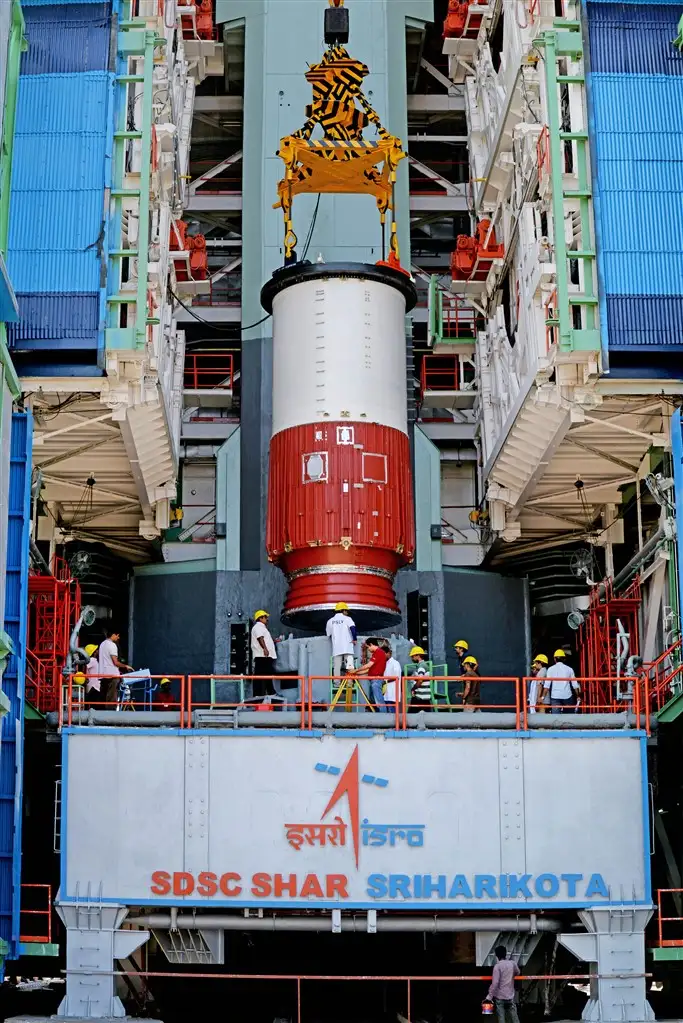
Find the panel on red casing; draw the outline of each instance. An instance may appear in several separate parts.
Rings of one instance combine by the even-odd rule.
[[[272,560],[278,563],[285,552],[308,550],[315,564],[347,562],[373,565],[372,547],[396,555],[396,568],[412,560],[414,549],[414,520],[408,437],[398,430],[373,424],[335,422],[322,424],[310,424],[282,431],[271,439],[268,500],[267,551]],[[311,548],[327,547],[326,552],[313,557]]]

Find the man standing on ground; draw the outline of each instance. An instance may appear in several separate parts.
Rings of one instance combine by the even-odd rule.
[[[343,673],[353,670],[354,666],[354,644],[357,637],[357,632],[355,624],[349,613],[348,603],[338,602],[335,606],[335,615],[328,620],[326,626],[326,635],[331,639],[333,664],[332,673],[335,680],[339,680]]]
[[[571,712],[574,701],[574,697],[579,695],[580,687],[576,679],[573,669],[565,663],[566,654],[563,649],[559,648],[554,652],[554,663],[547,671],[543,693],[550,696],[551,714]]]
[[[487,998],[493,999],[496,1009],[498,1023],[520,1023],[515,1003],[515,994],[514,979],[520,972],[518,965],[511,960],[507,959],[507,951],[504,945],[498,945],[495,950],[497,961],[493,968],[492,979]]]
[[[107,705],[117,705],[119,679],[122,671],[133,672],[133,667],[121,661],[118,656],[118,643],[120,639],[120,632],[110,628],[106,630],[106,638],[100,645],[98,653],[98,666],[101,679],[105,684],[105,701]]]
[[[260,698],[274,694],[272,676],[275,670],[276,653],[275,644],[268,629],[269,613],[264,610],[257,610],[254,615],[254,624],[251,631],[251,646],[254,676],[260,676],[253,679],[252,692],[254,698]]]

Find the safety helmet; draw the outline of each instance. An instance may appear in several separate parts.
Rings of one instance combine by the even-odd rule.
[[[554,651],[554,658],[565,658],[567,655],[564,649],[560,648],[559,648]]]
[[[75,686],[81,686],[85,684],[86,680],[86,675],[81,672],[78,672],[73,675],[72,681]]]
[[[541,663],[548,666],[548,657],[543,654],[537,654],[533,659],[532,663]]]
[[[422,647],[418,646],[413,646],[410,651],[409,657],[412,657],[416,655],[425,655],[425,651]]]
[[[90,657],[92,657],[94,653],[98,650],[98,644],[90,644],[86,645],[84,649],[86,654]]]
[[[261,609],[256,611],[253,616],[254,620],[257,620],[262,617],[269,617],[269,613],[265,610]]]
[[[476,658],[473,656],[469,656],[465,658],[464,657],[463,664],[471,664],[476,667],[478,666],[478,662]]]
[[[164,686],[169,685],[171,684],[170,679],[166,677],[164,677],[160,679],[160,686]]]
[[[454,648],[461,648],[465,650],[469,650],[469,645],[467,641],[463,640],[459,640],[454,644]]]
[[[342,601],[336,603],[335,607],[335,611],[349,610],[349,608],[348,604]]]

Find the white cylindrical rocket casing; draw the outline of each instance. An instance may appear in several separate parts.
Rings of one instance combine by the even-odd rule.
[[[359,628],[380,628],[398,621],[399,611],[392,584],[396,570],[413,559],[414,521],[407,415],[405,313],[415,302],[415,289],[408,275],[391,267],[359,264],[296,265],[277,272],[262,291],[262,304],[273,313],[273,418],[269,473],[267,548],[270,559],[281,567],[291,581],[282,619],[305,628],[319,628],[339,600],[348,604]]]
[[[405,322],[406,301],[403,294],[392,286],[377,281],[352,278],[333,277],[303,282],[279,292],[273,299],[273,435],[295,426],[332,420],[378,423],[407,434]]]

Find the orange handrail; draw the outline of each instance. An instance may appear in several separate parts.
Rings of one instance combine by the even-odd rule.
[[[433,390],[455,392],[459,391],[459,363],[456,355],[425,355],[422,360],[421,373],[421,393],[423,397],[426,392]]]
[[[187,353],[185,357],[184,378],[184,385],[185,389],[226,390],[232,390],[234,381],[234,361],[232,353],[216,352],[199,352],[195,353]]]
[[[88,707],[140,711],[171,708],[179,711],[180,729],[192,729],[192,711],[202,708],[272,710],[276,704],[258,703],[259,698],[246,695],[243,684],[264,681],[263,675],[213,674],[186,676],[141,675],[137,678],[124,676],[100,676],[101,684],[112,678],[131,686],[130,699],[125,702],[108,700],[104,692],[91,692],[87,698]],[[648,677],[644,674],[619,679],[600,677],[576,677],[579,693],[579,703],[558,708],[556,712],[577,714],[576,728],[581,729],[580,714],[618,714],[627,711],[633,715],[635,728],[650,735],[651,692]],[[539,680],[533,676],[472,676],[480,685],[508,685],[511,689],[503,702],[479,702],[475,705],[467,705],[452,702],[448,687],[445,696],[437,695],[427,709],[439,712],[480,711],[515,713],[515,730],[528,730],[530,712],[550,710],[536,701],[535,706],[529,706],[530,683]],[[364,684],[364,692],[369,695],[371,679],[366,676],[319,676],[275,675],[280,683],[290,682],[297,690],[294,704],[300,716],[300,729],[313,729],[313,683],[318,682],[351,682]],[[403,675],[398,681],[399,687],[396,700],[385,702],[394,718],[395,730],[405,731],[408,727],[408,713],[423,708],[411,702],[411,691],[419,677]],[[84,710],[84,685],[72,675],[67,678],[63,687],[64,696],[59,705],[59,725],[72,727],[74,720],[74,710]],[[198,698],[195,684],[202,682],[232,682],[240,688],[239,697],[230,701]],[[343,705],[333,696],[318,705],[326,710],[357,710],[359,706],[346,699]],[[452,683],[464,684],[468,676],[419,676],[424,681],[448,686]],[[159,683],[163,678],[175,683],[173,693],[159,690]],[[368,699],[369,710],[376,708]],[[382,682],[392,682],[391,678],[385,677]],[[617,685],[628,688],[620,692]]]
[[[658,889],[657,896],[659,947],[683,947],[683,937],[675,939],[665,939],[663,936],[663,923],[677,922],[683,924],[683,916],[680,915],[671,917],[663,916],[662,911],[662,896],[665,894],[678,895],[683,896],[683,888],[668,888],[664,889]]]
[[[47,896],[47,909],[27,909],[20,905],[20,918],[24,916],[47,916],[47,934],[34,935],[21,933],[22,928],[20,922],[20,942],[29,943],[33,943],[50,944],[52,940],[52,886],[49,884],[21,884],[21,894],[27,889],[39,889],[45,891]]]

